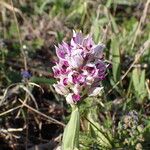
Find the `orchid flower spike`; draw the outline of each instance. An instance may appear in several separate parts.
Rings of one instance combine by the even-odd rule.
[[[57,80],[57,84],[54,84],[54,87],[57,93],[65,96],[66,98],[67,103],[71,104],[75,104],[81,100],[83,96],[87,95],[88,96],[97,96],[102,89],[103,89],[100,85],[100,81],[101,81],[105,78],[106,74],[107,64],[105,64],[103,56],[103,50],[105,47],[105,45],[100,43],[101,44],[95,44],[91,36],[89,35],[85,37],[83,37],[82,33],[73,31],[73,36],[71,40],[68,44],[64,42],[62,44],[58,44],[58,46],[55,46],[56,52],[58,58],[58,62],[56,64],[53,68],[54,76]]]

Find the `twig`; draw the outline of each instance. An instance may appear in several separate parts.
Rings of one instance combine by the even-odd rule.
[[[36,109],[38,109],[38,105],[33,95],[32,96],[32,92],[31,94],[29,90],[28,92],[26,91],[28,94],[25,98],[24,102],[23,103],[16,116],[16,118],[18,118],[21,112],[22,108],[23,108],[25,103],[27,103],[27,102],[29,98],[30,96],[33,101],[36,107]],[[39,87],[42,91],[43,92],[44,92],[42,88],[38,85],[34,83],[28,82],[28,85],[31,85]]]
[[[56,124],[58,124],[64,127],[65,127],[65,124],[64,124],[57,120],[44,114],[30,106],[25,103],[20,99],[19,100],[25,107],[26,107],[32,111],[36,113],[41,116],[45,117],[46,118],[52,122]],[[23,104],[23,103],[24,103],[25,104]]]
[[[23,131],[23,128],[10,128],[6,129],[0,129],[0,132],[6,133],[9,132],[19,132]]]
[[[18,118],[21,113],[21,111],[24,106],[24,105],[27,101],[29,97],[29,96],[30,95],[26,96],[24,101],[23,102],[23,103],[18,111],[18,112],[15,118]]]
[[[36,100],[31,92],[30,93],[29,86],[27,87],[23,85],[18,86],[23,89],[26,93],[26,94],[25,98],[26,100],[27,101],[30,96],[32,98],[30,99],[34,102],[36,109],[38,109],[38,105],[36,101]],[[25,103],[26,103],[26,102],[25,102]]]
[[[21,107],[23,105],[18,105],[20,106],[17,106],[2,113],[0,113],[0,117],[1,116],[5,115]]]
[[[0,98],[0,106],[2,106],[3,103],[5,102],[5,100],[10,96],[12,95],[12,93],[15,93],[16,91],[18,91],[19,87],[17,83],[14,83],[8,86],[5,90],[3,95],[2,98]],[[11,87],[12,89],[10,90]],[[14,87],[13,86],[14,86]],[[13,88],[12,87],[13,87]]]

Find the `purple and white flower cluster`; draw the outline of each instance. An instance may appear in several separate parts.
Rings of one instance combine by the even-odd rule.
[[[65,96],[66,97],[66,101],[70,104],[74,104],[81,100],[83,98],[81,97],[90,96],[97,96],[101,90],[102,88],[100,85],[100,81],[104,79],[106,74],[107,63],[106,65],[103,58],[103,49],[106,47],[102,44],[100,44],[96,45],[92,39],[93,38],[89,35],[84,38],[81,32],[75,33],[77,32],[73,31],[73,38],[72,38],[70,43],[68,44],[64,42],[56,47],[56,53],[59,60],[53,68],[54,76],[57,80],[58,78],[57,84],[53,85],[57,93],[58,93]]]

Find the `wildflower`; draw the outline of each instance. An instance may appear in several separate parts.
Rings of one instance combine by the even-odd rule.
[[[106,65],[104,60],[103,57],[103,49],[106,47],[102,44],[95,44],[90,35],[86,36],[88,37],[83,37],[82,33],[81,32],[75,33],[77,32],[73,31],[73,37],[70,42],[69,44],[68,44],[64,42],[62,44],[58,44],[58,46],[55,46],[56,52],[58,58],[58,62],[56,62],[56,65],[52,68],[54,73],[54,76],[57,80],[57,84],[54,84],[54,89],[55,87],[56,92],[66,97],[66,101],[70,104],[74,104],[81,100],[83,96],[87,95],[92,96],[97,96],[102,89],[100,85],[100,81],[101,81],[105,78],[107,65]]]
[[[124,145],[132,146],[137,147],[139,142],[140,145],[144,140],[143,133],[144,126],[141,124],[141,120],[140,117],[136,111],[134,110],[132,110],[130,111],[125,115],[122,118],[119,122],[118,125],[118,129],[119,139],[122,140]]]
[[[29,79],[31,76],[32,75],[28,72],[30,71],[24,70],[22,70],[21,73],[23,79]]]

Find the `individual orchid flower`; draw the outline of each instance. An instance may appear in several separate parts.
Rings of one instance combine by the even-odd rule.
[[[92,54],[94,54],[94,57],[98,59],[102,59],[103,57],[103,50],[105,47],[105,45],[103,44],[98,44],[100,45],[95,45],[93,48]]]
[[[80,99],[81,98],[79,94],[69,93],[66,98],[66,100],[69,104],[73,104],[77,103]]]
[[[69,94],[69,90],[64,86],[59,83],[57,84],[55,84],[53,85],[57,93],[63,95],[68,95]]]
[[[88,93],[89,93],[88,96],[92,97],[96,96],[102,91],[103,87],[94,87],[90,89]]]
[[[82,66],[84,61],[84,60],[81,54],[79,53],[72,55],[69,60],[70,67],[73,68],[78,68]]]
[[[81,32],[76,33],[73,29],[73,38],[71,40],[71,46],[76,47],[78,47],[78,45],[81,45],[83,40],[83,37]]]

